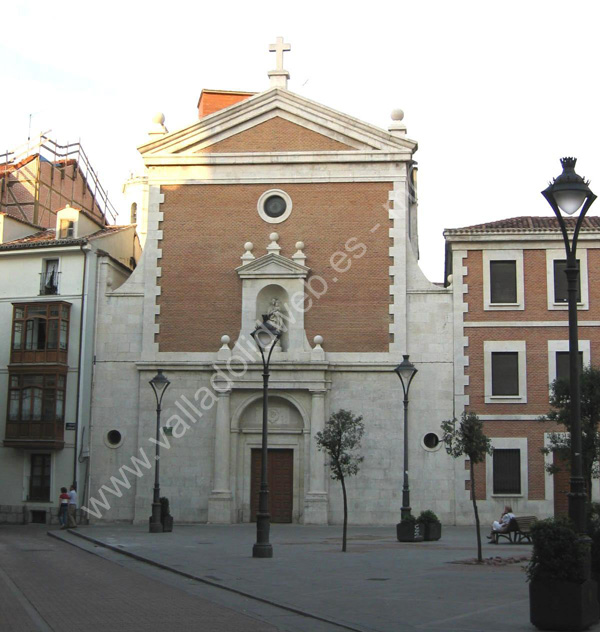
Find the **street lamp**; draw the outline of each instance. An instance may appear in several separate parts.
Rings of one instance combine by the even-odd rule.
[[[558,220],[566,250],[566,272],[568,287],[569,357],[571,436],[571,468],[570,491],[568,495],[569,507],[569,516],[580,535],[586,532],[586,494],[582,463],[582,443],[580,389],[577,311],[577,292],[579,273],[576,256],[577,241],[585,215],[596,198],[588,186],[589,182],[575,172],[576,158],[566,157],[560,160],[564,171],[541,193],[552,208]],[[561,211],[571,216],[580,210],[577,220],[569,222],[569,228],[574,227],[572,241],[570,242],[566,223]]]
[[[164,394],[171,382],[163,374],[163,370],[158,368],[157,373],[149,382],[155,394],[157,407],[156,410],[157,415],[156,434],[155,474],[155,479],[152,508],[152,514],[150,518],[149,531],[153,533],[163,532],[163,526],[161,520],[160,488],[159,485],[159,465],[160,461],[159,450],[160,428],[161,405]]]
[[[273,548],[269,541],[270,523],[270,516],[268,508],[268,491],[267,468],[268,444],[267,440],[268,422],[268,399],[269,365],[272,353],[283,332],[278,330],[269,319],[268,315],[263,315],[263,321],[251,334],[260,352],[263,366],[263,407],[261,461],[261,479],[259,495],[259,505],[257,515],[257,540],[253,547],[253,557],[260,558],[271,558],[273,554]],[[266,358],[264,352],[268,352]]]
[[[411,514],[408,471],[408,420],[407,418],[409,401],[408,396],[411,383],[418,370],[409,360],[409,355],[403,355],[403,361],[394,369],[401,382],[404,394],[403,404],[404,406],[404,465],[401,517],[401,521],[406,520]]]

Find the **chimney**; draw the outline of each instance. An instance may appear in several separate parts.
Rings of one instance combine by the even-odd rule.
[[[200,119],[215,112],[245,100],[257,93],[251,92],[246,92],[219,90],[211,90],[203,89],[198,102],[198,118]]]

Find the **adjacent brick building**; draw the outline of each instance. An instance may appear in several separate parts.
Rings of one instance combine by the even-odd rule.
[[[479,225],[445,230],[447,249],[446,266],[454,296],[456,410],[475,411],[484,422],[485,431],[495,448],[494,455],[479,467],[478,496],[485,511],[496,511],[503,502],[511,503],[516,514],[550,515],[565,512],[568,475],[551,476],[544,468],[554,457],[541,454],[549,432],[563,430],[553,424],[537,420],[549,411],[550,384],[558,377],[568,377],[568,320],[564,269],[565,249],[558,222],[555,217],[518,217]],[[586,217],[581,230],[577,254],[580,264],[579,343],[583,366],[595,363],[600,355],[600,285],[593,276],[600,267],[600,217]],[[574,228],[575,218],[566,218],[567,227]],[[458,489],[467,475],[466,471],[457,481]],[[595,480],[593,494],[598,497],[598,484]]]

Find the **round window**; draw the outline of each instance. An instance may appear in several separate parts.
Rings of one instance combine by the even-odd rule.
[[[440,439],[437,434],[433,433],[427,433],[423,438],[423,445],[426,449],[431,450],[435,450],[439,448],[440,444]]]
[[[111,447],[117,447],[121,444],[123,439],[121,432],[115,429],[108,431],[106,438],[107,444]]]
[[[279,223],[284,221],[290,216],[292,209],[292,201],[289,195],[281,190],[273,189],[263,193],[258,200],[257,209],[260,216],[263,220],[269,223]]]
[[[285,212],[287,206],[285,200],[279,195],[272,195],[265,200],[264,206],[264,210],[267,215],[272,218],[277,218],[282,216]]]

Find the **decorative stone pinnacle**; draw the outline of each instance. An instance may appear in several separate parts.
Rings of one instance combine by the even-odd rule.
[[[274,232],[269,235],[271,242],[267,247],[267,252],[272,253],[279,254],[281,248],[278,243],[279,237],[278,233]]]
[[[303,250],[305,246],[304,242],[299,241],[294,245],[297,249],[296,253],[292,257],[293,260],[302,265],[304,265],[306,260],[306,256]]]
[[[153,117],[151,126],[148,133],[151,138],[164,135],[168,133],[168,131],[165,125],[165,117],[163,113],[159,112]]]
[[[405,137],[407,132],[407,126],[403,123],[404,115],[404,110],[397,108],[391,111],[391,117],[392,121],[389,126],[388,131],[393,135],[399,137]]]
[[[252,253],[254,246],[252,242],[246,242],[244,245],[245,252],[241,257],[242,265],[246,265],[251,261],[255,259],[255,257]]]

